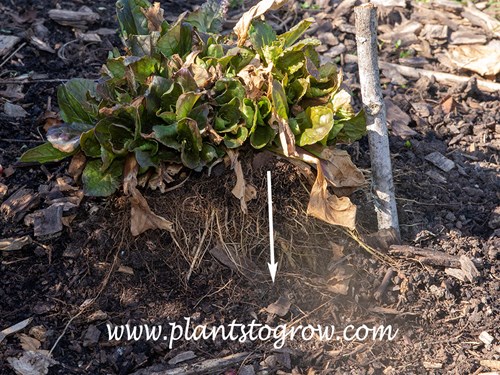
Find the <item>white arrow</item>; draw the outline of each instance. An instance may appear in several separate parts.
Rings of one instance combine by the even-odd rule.
[[[268,264],[269,270],[274,284],[277,271],[277,266],[279,265],[275,262],[274,243],[274,238],[273,219],[272,196],[271,171],[267,171],[267,177],[268,197],[268,201],[269,223],[270,247],[270,261]]]

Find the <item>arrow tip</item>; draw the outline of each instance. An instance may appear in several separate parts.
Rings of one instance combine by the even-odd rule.
[[[275,282],[275,278],[276,276],[278,263],[268,263],[268,265],[270,273],[273,283]]]

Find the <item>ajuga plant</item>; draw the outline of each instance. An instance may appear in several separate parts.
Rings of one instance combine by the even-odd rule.
[[[280,36],[261,18],[262,8],[245,13],[235,34],[221,35],[224,14],[227,6],[224,1],[210,0],[194,13],[180,15],[175,23],[167,23],[159,3],[151,4],[146,0],[119,0],[116,4],[121,36],[125,45],[123,53],[116,48],[110,52],[100,80],[74,79],[59,87],[57,94],[62,123],[49,129],[46,143],[28,151],[20,158],[22,162],[55,162],[82,151],[87,158],[82,177],[85,194],[93,196],[109,196],[119,188],[126,159],[133,154],[138,165],[138,176],[149,174],[168,165],[180,165],[198,171],[221,160],[228,151],[248,145],[257,150],[268,149],[293,158],[308,153],[320,158],[322,149],[337,142],[347,142],[359,139],[366,132],[363,113],[355,113],[350,103],[351,96],[342,88],[342,74],[333,63],[321,64],[316,48],[320,43],[319,39],[303,37],[314,20],[304,20]]]

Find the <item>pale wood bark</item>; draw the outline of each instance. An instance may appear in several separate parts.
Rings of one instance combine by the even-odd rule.
[[[359,58],[358,62],[361,91],[363,105],[366,115],[368,136],[370,147],[372,174],[372,183],[379,230],[393,228],[399,236],[399,224],[395,197],[386,118],[386,111],[380,84],[377,47],[377,15],[376,8],[373,4],[370,3],[355,7],[356,38],[357,48]]]

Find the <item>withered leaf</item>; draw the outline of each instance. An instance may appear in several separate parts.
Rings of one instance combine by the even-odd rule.
[[[338,149],[326,148],[320,153],[320,161],[325,178],[332,186],[335,192],[338,194],[348,195],[360,187],[367,183],[363,174],[353,163],[347,151]]]
[[[269,121],[272,124],[278,124],[278,133],[281,145],[284,155],[288,157],[297,155],[295,144],[295,137],[289,126],[288,121],[278,115],[279,114],[274,110]]]
[[[162,229],[173,233],[173,223],[162,217],[152,212],[146,200],[142,195],[137,188],[137,180],[138,166],[137,161],[132,154],[126,159],[124,170],[124,192],[129,195],[131,195],[130,199],[131,205],[131,223],[130,227],[132,236],[136,236],[150,229]]]
[[[160,7],[160,2],[155,2],[151,7],[146,10],[140,8],[146,18],[148,23],[148,28],[150,32],[156,31],[160,32],[162,29],[162,24],[164,21],[164,15],[163,17],[164,11]]]
[[[150,208],[146,200],[136,188],[132,188],[131,207],[131,235],[136,236],[150,229],[162,229],[170,232],[174,232],[173,223],[162,217],[153,213]]]
[[[288,0],[262,0],[257,4],[252,7],[246,12],[242,16],[236,25],[233,29],[238,38],[238,44],[239,46],[243,45],[246,40],[248,36],[248,33],[252,20],[261,16],[269,10],[276,10],[283,6]]]
[[[317,166],[317,177],[310,194],[310,199],[307,210],[307,214],[334,225],[338,225],[346,227],[352,230],[355,228],[356,210],[356,206],[352,203],[348,197],[338,197],[329,193],[328,188],[327,190],[328,184],[324,176],[322,164],[320,162]]]
[[[230,159],[232,168],[235,172],[237,180],[236,184],[232,190],[233,195],[240,200],[240,203],[242,212],[246,214],[248,211],[247,206],[247,202],[257,197],[257,192],[255,188],[251,184],[247,184],[245,180],[241,164],[238,158],[238,153],[232,150],[228,150],[228,155]]]

